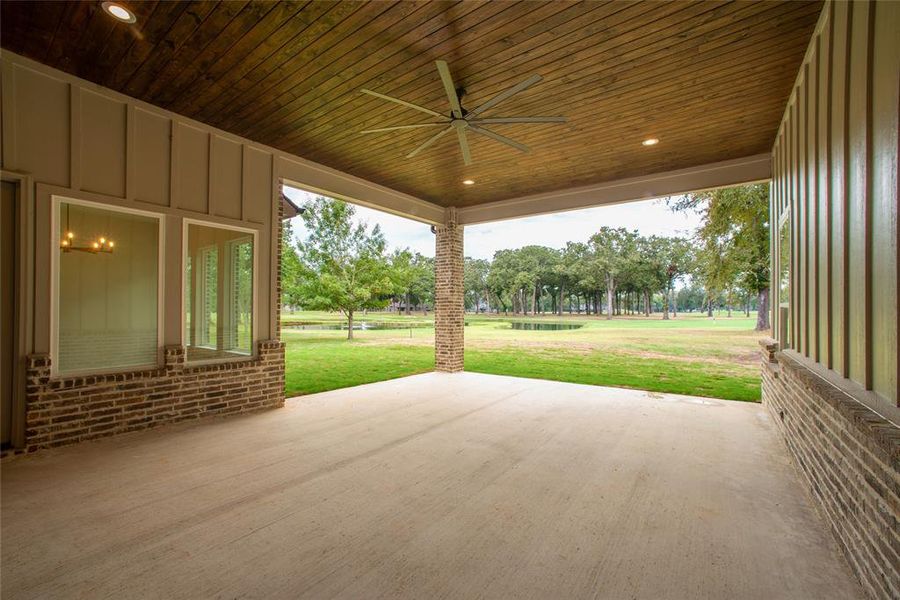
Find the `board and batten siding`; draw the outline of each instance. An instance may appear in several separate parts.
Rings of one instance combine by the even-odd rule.
[[[785,215],[790,222],[790,339],[777,341],[837,380],[856,383],[868,406],[895,420],[898,413],[898,281],[897,206],[898,105],[900,88],[900,2],[827,2],[812,38],[773,147],[771,196],[773,277],[772,289],[777,291],[780,266],[778,224]],[[773,331],[781,338],[780,313],[775,309]]]
[[[257,341],[278,337],[274,326],[275,286],[273,234],[277,219],[277,194],[281,191],[273,166],[273,154],[218,131],[137,102],[94,85],[4,56],[2,65],[2,170],[28,174],[34,186],[33,241],[34,263],[32,352],[45,353],[50,350],[50,310],[51,196],[61,196],[165,214],[164,269],[164,344],[181,345],[182,245],[181,218],[203,219],[214,224],[236,225],[257,230],[258,236]]]
[[[277,214],[282,182],[429,223],[442,223],[444,210],[436,205],[228,133],[86,81],[7,51],[0,56],[0,120],[2,124],[0,163],[4,172],[26,175],[33,186],[28,195],[33,200],[31,262],[35,277],[29,293],[33,326],[28,333],[28,352],[48,352],[50,347],[50,228],[51,196],[58,195],[165,214],[164,311],[164,345],[181,345],[182,241],[182,218],[199,219],[221,224],[253,228],[258,231],[257,341],[277,338]]]

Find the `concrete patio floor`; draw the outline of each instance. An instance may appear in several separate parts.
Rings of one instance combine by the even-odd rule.
[[[804,492],[774,426],[761,405],[486,375],[432,373],[290,400],[284,409],[249,416],[177,426],[6,460],[2,467],[2,598],[674,598],[856,598],[862,593]]]

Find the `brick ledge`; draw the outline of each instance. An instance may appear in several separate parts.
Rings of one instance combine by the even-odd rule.
[[[851,423],[868,447],[882,457],[884,461],[900,472],[900,428],[846,391],[841,389],[805,364],[803,360],[792,351],[779,351],[774,354],[778,364],[788,369],[809,388],[836,410]]]

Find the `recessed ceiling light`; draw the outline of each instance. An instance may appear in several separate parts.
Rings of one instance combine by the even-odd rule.
[[[655,145],[659,143],[659,139],[655,138],[650,138],[643,141],[642,140],[642,145],[647,146],[651,146]]]
[[[476,182],[475,181],[470,179],[466,179],[461,182],[465,185],[472,185]]]
[[[119,4],[112,2],[103,2],[102,5],[103,10],[118,20],[128,23],[134,23],[136,19],[135,15],[131,11]]]

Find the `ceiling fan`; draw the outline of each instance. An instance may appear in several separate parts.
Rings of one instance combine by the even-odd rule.
[[[472,158],[467,138],[468,131],[490,138],[526,153],[530,151],[529,147],[488,129],[484,125],[503,124],[565,123],[567,118],[556,116],[532,117],[480,117],[482,113],[518,93],[541,81],[541,76],[536,74],[498,94],[483,104],[472,110],[467,110],[462,107],[462,99],[466,92],[463,87],[455,87],[447,62],[437,59],[436,65],[450,104],[450,111],[448,115],[390,96],[366,89],[360,90],[364,93],[420,111],[438,119],[438,121],[363,130],[361,133],[377,133],[421,128],[442,127],[439,131],[407,155],[411,159],[455,129],[465,165],[472,165]]]

